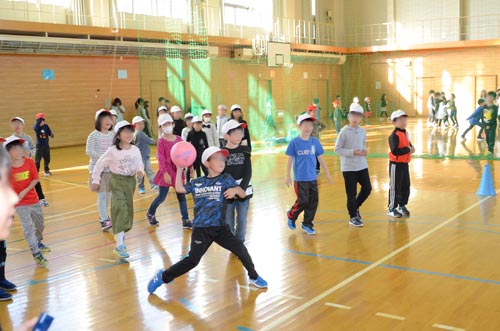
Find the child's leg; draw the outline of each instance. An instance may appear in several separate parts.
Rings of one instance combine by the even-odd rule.
[[[148,178],[149,182],[151,186],[155,185],[154,182],[155,173],[152,168],[151,160],[148,156],[146,159],[146,161],[144,164],[145,168],[145,172]]]
[[[369,173],[368,169],[363,169],[363,170],[356,172],[357,179],[356,177],[357,182],[361,185],[361,189],[359,193],[356,198],[357,210],[364,203],[369,196],[372,190],[372,186],[370,180]]]
[[[189,216],[187,206],[186,196],[185,194],[177,193],[176,194],[179,205],[180,210],[182,219],[182,221],[186,221],[189,220]]]
[[[35,231],[31,217],[29,206],[20,206],[16,208],[16,212],[18,213],[24,236],[29,246],[32,253],[33,254],[39,253],[38,243],[36,238]]]
[[[480,128],[480,130],[477,137],[478,139],[483,137],[482,136],[482,135],[485,130],[484,124],[480,123],[478,125]]]
[[[357,216],[357,212],[358,206],[356,199],[357,191],[357,180],[355,172],[351,171],[342,172],[344,178],[346,195],[347,197],[347,207],[350,217],[352,218]]]
[[[1,241],[0,242],[0,281],[4,280],[6,279],[5,274],[5,267],[7,254],[6,249],[6,242],[7,241],[3,240]]]
[[[297,198],[294,204],[288,212],[287,215],[289,219],[295,222],[300,214],[306,207],[309,201],[309,192],[306,186],[305,182],[300,182],[294,181],[294,188]]]
[[[235,201],[231,201],[226,203],[226,211],[225,220],[227,225],[228,223],[229,228],[234,235],[235,233],[236,220],[235,216],[236,206]]]
[[[249,278],[254,280],[258,278],[258,274],[255,269],[252,259],[248,251],[243,242],[234,236],[228,227],[224,227],[221,233],[216,237],[215,242],[224,248],[230,251],[234,254],[239,258],[246,269],[248,273]]]
[[[399,168],[398,170],[400,179],[400,199],[398,203],[400,207],[402,206],[406,206],[408,203],[409,198],[410,194],[410,182],[409,165],[406,163],[400,163],[402,164],[398,164]]]
[[[38,182],[35,187],[36,193],[37,191],[37,195],[39,199],[40,200],[46,199],[45,198],[42,187],[40,183],[41,182]]]
[[[107,204],[108,206],[107,199],[107,193],[105,192],[97,192],[97,206],[99,214],[99,219],[101,223],[107,220],[108,218],[108,211]]]
[[[47,143],[47,145],[45,145],[44,160],[44,170],[45,172],[49,172],[50,170],[49,166],[50,162],[50,147]]]
[[[113,233],[116,234],[122,232],[127,232],[132,228],[133,222],[133,194],[135,189],[136,181],[134,177],[126,177],[113,174],[111,177],[110,184],[112,190],[111,201],[111,216],[113,220]]]
[[[151,215],[155,215],[156,211],[160,204],[164,202],[168,194],[169,188],[169,187],[160,186],[159,189],[158,195],[153,201],[150,206],[148,210],[148,214]]]
[[[170,267],[163,272],[162,277],[164,283],[168,283],[172,281],[176,278],[186,273],[192,269],[197,266],[202,257],[206,252],[212,243],[213,241],[213,236],[212,234],[214,230],[209,227],[207,228],[193,228],[191,239],[190,250],[187,256],[183,259]]]
[[[307,188],[309,192],[309,200],[304,210],[304,218],[303,225],[313,229],[313,221],[316,213],[319,200],[318,191],[317,181],[312,181],[307,183]]]
[[[235,233],[236,238],[240,240],[240,241],[244,243],[245,242],[247,222],[247,217],[250,199],[246,199],[242,200],[239,200],[235,201],[237,213],[237,221]]]
[[[486,139],[488,147],[488,151],[493,154],[494,150],[496,135],[496,124],[495,126],[491,126],[486,132]]]
[[[143,177],[139,178],[137,178],[138,189],[145,189],[144,185],[145,181],[145,177],[147,176],[147,173],[145,173],[145,175]],[[145,171],[146,172],[146,168]]]
[[[38,204],[34,204],[36,205],[32,205],[28,206],[30,211],[31,219],[32,219],[35,230],[35,235],[38,242],[40,242],[43,240],[44,222],[43,214],[41,206]]]
[[[39,145],[37,145],[35,155],[35,163],[37,171],[38,172],[39,172],[41,160],[42,158],[42,147]]]
[[[393,209],[397,207],[396,195],[397,177],[397,164],[395,163],[389,163],[389,176],[390,180],[389,185],[389,190],[388,207],[389,209]]]
[[[469,125],[469,127],[463,132],[462,137],[466,138],[465,137],[465,135],[476,125],[471,125],[473,124]]]

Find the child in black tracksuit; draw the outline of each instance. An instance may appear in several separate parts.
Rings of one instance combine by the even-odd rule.
[[[395,128],[389,138],[389,143],[390,149],[389,156],[390,162],[389,167],[390,181],[390,185],[388,209],[387,216],[395,218],[399,218],[403,216],[409,217],[410,213],[406,206],[408,202],[410,193],[410,183],[409,164],[411,157],[415,150],[410,141],[408,132],[406,131],[407,121],[407,115],[401,109],[391,114],[391,118]]]
[[[45,122],[46,117],[44,113],[38,113],[36,116],[36,122],[34,126],[34,130],[36,134],[36,146],[35,163],[38,172],[40,168],[41,159],[44,158],[44,172],[45,176],[50,176],[52,175],[49,168],[50,158],[50,153],[49,138],[55,138],[49,126]]]
[[[485,130],[486,140],[488,146],[488,150],[491,155],[494,155],[494,150],[496,138],[497,123],[498,111],[499,107],[494,103],[496,97],[496,93],[494,91],[490,91],[487,95],[486,100],[486,105],[483,110],[483,115],[481,121]]]
[[[201,158],[204,150],[208,148],[208,142],[206,134],[202,129],[202,120],[199,116],[194,117],[192,122],[193,124],[193,129],[189,133],[186,141],[191,143],[195,147],[197,154],[197,156],[193,166],[196,172],[197,177],[201,177],[201,170],[203,170],[204,176],[208,175],[207,169],[202,163]],[[188,181],[190,180],[189,171],[188,172]]]

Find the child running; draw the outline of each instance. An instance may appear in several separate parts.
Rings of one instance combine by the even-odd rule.
[[[146,215],[150,225],[156,226],[160,225],[156,218],[156,211],[160,204],[164,202],[167,196],[170,187],[175,187],[175,180],[177,173],[177,168],[173,162],[170,155],[173,146],[182,140],[181,137],[173,134],[174,126],[174,120],[170,115],[164,114],[158,119],[158,123],[164,133],[158,141],[157,153],[158,159],[159,169],[154,179],[155,184],[159,186],[159,194],[151,204]],[[188,229],[192,228],[192,224],[189,218],[187,207],[186,197],[184,193],[177,192],[176,194],[182,218],[182,226]]]
[[[348,115],[349,125],[343,128],[338,137],[335,146],[335,153],[340,154],[341,164],[341,170],[343,174],[347,199],[347,208],[349,213],[351,226],[360,227],[364,226],[359,210],[361,206],[371,193],[372,188],[369,175],[366,157],[367,153],[366,146],[366,130],[360,126],[363,115],[363,108],[357,104],[352,104]],[[357,186],[358,182],[361,186],[361,191],[357,194]]]
[[[34,161],[29,158],[25,158],[25,151],[23,145],[26,141],[14,136],[7,138],[4,145],[10,156],[12,164],[10,178],[11,185],[13,189],[19,196],[19,202],[16,207],[16,212],[19,217],[24,236],[29,246],[35,261],[42,266],[46,266],[48,262],[41,252],[50,252],[50,248],[43,243],[44,218],[41,207],[38,202],[38,197],[34,188],[39,180],[38,173]]]
[[[190,251],[185,258],[165,270],[158,270],[148,284],[148,291],[151,295],[161,284],[167,284],[197,266],[201,259],[213,242],[230,251],[238,257],[247,271],[250,284],[260,288],[267,288],[268,284],[256,271],[252,259],[243,243],[234,236],[225,220],[225,211],[226,199],[232,199],[236,197],[245,198],[245,192],[229,174],[223,173],[228,152],[217,147],[211,147],[203,151],[202,160],[209,171],[209,175],[195,179],[185,185],[182,176],[182,168],[178,166],[175,184],[176,191],[180,193],[192,193],[194,202],[194,210],[193,231],[191,237]]]
[[[132,229],[134,212],[133,207],[133,196],[136,184],[136,175],[139,179],[144,176],[144,167],[141,154],[138,148],[132,144],[134,137],[134,126],[125,120],[117,123],[114,129],[115,133],[113,144],[99,159],[95,165],[92,175],[92,190],[98,192],[101,181],[102,175],[105,168],[108,166],[111,172],[111,177],[109,183],[111,190],[111,214],[113,221],[113,231],[116,243],[113,253],[120,258],[125,259],[129,257],[125,244],[125,233]]]
[[[480,130],[477,136],[477,140],[482,140],[482,132],[484,131],[484,127],[482,122],[481,121],[485,104],[485,100],[481,98],[477,100],[478,106],[475,110],[467,119],[468,122],[469,120],[469,127],[465,130],[461,136],[462,140],[466,140],[466,134],[476,126],[476,125],[480,127]]]
[[[87,139],[86,146],[86,155],[90,157],[89,166],[89,188],[92,189],[92,173],[96,164],[99,159],[113,144],[114,134],[112,130],[113,126],[113,120],[111,112],[104,109],[99,109],[95,115],[95,130],[90,133]],[[112,227],[112,223],[108,213],[110,202],[111,192],[110,183],[111,173],[108,166],[102,170],[99,188],[97,191],[97,207],[99,214],[99,221],[102,231],[107,231]]]
[[[316,119],[307,114],[303,114],[298,117],[297,122],[300,132],[299,136],[291,140],[287,148],[286,153],[288,160],[286,170],[285,185],[290,186],[292,182],[290,175],[293,162],[294,178],[294,187],[297,198],[294,204],[288,212],[288,227],[292,230],[296,230],[296,221],[299,215],[304,211],[304,219],[302,225],[302,230],[307,234],[312,235],[316,234],[313,223],[319,201],[316,168],[316,157],[325,172],[328,182],[332,184],[332,179],[323,156],[324,152],[322,145],[317,139],[311,136],[313,129],[313,123]]]
[[[145,177],[147,177],[149,181],[151,186],[151,190],[155,190],[159,187],[154,183],[154,178],[155,174],[152,168],[150,156],[150,145],[154,144],[155,140],[146,135],[143,131],[145,127],[145,122],[143,118],[139,116],[135,116],[132,121],[132,124],[135,125],[135,136],[134,143],[140,150],[144,167],[145,174],[142,178],[138,179],[138,192],[141,194],[145,194]]]

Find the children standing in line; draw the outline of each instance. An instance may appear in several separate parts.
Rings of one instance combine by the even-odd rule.
[[[227,107],[222,104],[218,106],[218,115],[216,119],[216,124],[217,132],[219,140],[219,147],[222,148],[225,146],[224,134],[222,132],[222,128],[224,125],[229,119],[226,114],[227,112]]]
[[[14,136],[7,138],[4,145],[9,153],[11,159],[12,165],[10,177],[11,186],[18,195],[20,200],[16,207],[16,212],[19,217],[24,236],[29,246],[35,261],[42,266],[46,266],[48,262],[40,252],[50,252],[50,248],[43,243],[44,219],[42,209],[38,202],[38,198],[34,188],[39,179],[35,164],[31,158],[25,158],[24,140]]]
[[[151,204],[146,215],[150,225],[156,226],[160,225],[156,218],[156,211],[160,204],[164,202],[167,196],[170,187],[174,187],[174,182],[177,169],[170,156],[173,146],[182,140],[179,135],[173,135],[174,125],[174,121],[170,115],[166,114],[158,118],[158,123],[163,132],[163,136],[158,141],[158,149],[157,147],[159,169],[154,179],[155,184],[159,186],[159,194]],[[192,224],[189,219],[185,194],[177,192],[176,194],[181,214],[183,227],[188,229],[192,228]]]
[[[86,155],[90,157],[89,164],[89,188],[92,189],[92,173],[96,164],[99,159],[113,144],[114,133],[113,132],[113,122],[111,113],[104,109],[96,111],[95,120],[95,130],[90,133],[87,139],[86,146]],[[99,188],[97,192],[97,206],[99,214],[99,220],[102,231],[108,231],[112,226],[112,222],[108,215],[111,193],[110,183],[111,173],[108,167],[105,167],[102,172]]]
[[[182,135],[182,130],[183,130],[185,126],[184,121],[181,117],[182,115],[182,111],[180,107],[178,106],[173,106],[171,109],[171,116],[173,117],[174,123],[173,134],[178,136],[181,137]]]
[[[228,200],[226,206],[226,221],[231,230],[238,239],[244,243],[246,234],[247,217],[250,199],[253,195],[253,188],[250,182],[252,176],[251,153],[248,146],[241,146],[240,144],[244,134],[244,128],[247,126],[234,120],[229,120],[223,126],[221,130],[227,143],[224,149],[228,151],[228,155],[226,165],[224,172],[232,176],[236,181],[238,185],[245,193],[245,197]],[[235,221],[235,213],[237,213],[236,223]]]
[[[483,115],[483,112],[485,104],[485,100],[481,98],[477,100],[478,106],[472,114],[466,119],[468,120],[470,125],[469,126],[463,133],[461,137],[464,141],[466,139],[465,135],[476,125],[480,127],[480,130],[477,137],[477,140],[483,140],[482,137],[482,132],[484,131],[484,127],[482,122],[481,119]]]
[[[187,141],[187,138],[189,133],[192,129],[193,128],[193,124],[192,121],[194,116],[190,113],[186,113],[184,117],[185,126],[182,131],[181,136],[181,137],[183,141]]]
[[[37,113],[36,116],[36,122],[34,126],[34,130],[36,134],[36,150],[35,161],[37,172],[40,168],[40,164],[42,157],[44,160],[44,176],[51,176],[52,174],[49,167],[50,161],[50,153],[49,138],[54,138],[54,135],[50,128],[46,123],[46,115],[43,113]]]
[[[287,148],[286,153],[288,157],[286,172],[285,185],[290,186],[292,182],[290,175],[293,162],[294,178],[294,187],[297,197],[296,201],[287,214],[288,218],[288,227],[292,230],[296,230],[296,221],[301,212],[304,211],[304,219],[302,225],[302,230],[306,233],[311,235],[316,234],[313,223],[318,204],[318,192],[317,177],[315,167],[317,158],[324,170],[329,183],[333,182],[323,156],[324,152],[322,145],[317,139],[311,136],[313,129],[313,123],[316,119],[307,114],[303,114],[298,117],[297,121],[300,131],[300,136],[292,139]]]
[[[252,149],[251,140],[250,136],[248,123],[243,119],[243,116],[241,106],[237,104],[233,104],[231,107],[231,114],[230,118],[235,120],[246,125],[246,127],[244,130],[244,136],[242,140],[241,144],[245,146],[248,146],[251,151]]]
[[[143,177],[138,179],[138,192],[141,194],[145,194],[145,177],[147,177],[149,181],[151,186],[151,190],[154,190],[158,188],[154,182],[154,178],[155,174],[152,168],[150,156],[150,145],[154,144],[155,140],[149,137],[143,132],[145,125],[144,119],[139,116],[135,116],[132,121],[132,124],[135,125],[135,136],[134,143],[139,149],[141,153],[145,174]]]
[[[212,114],[210,110],[203,110],[202,114],[203,124],[203,130],[206,134],[208,143],[208,147],[217,146],[219,143],[217,131],[215,124],[211,123]]]
[[[349,213],[351,226],[360,227],[364,226],[359,209],[369,196],[372,190],[366,157],[367,153],[366,146],[366,130],[360,126],[363,115],[363,108],[359,105],[352,104],[348,115],[349,125],[343,128],[338,137],[335,146],[335,153],[340,154],[341,164],[341,170],[343,174],[347,199],[347,208]],[[361,191],[357,194],[357,186],[358,182],[361,186]]]
[[[134,126],[125,120],[117,123],[114,129],[115,133],[113,144],[99,159],[95,165],[92,175],[92,191],[98,191],[101,181],[101,176],[105,168],[109,167],[111,174],[110,182],[111,192],[111,214],[113,221],[113,231],[116,243],[116,246],[113,252],[120,258],[125,259],[129,257],[125,244],[125,233],[129,231],[133,225],[134,210],[133,209],[133,196],[136,184],[136,175],[139,179],[144,176],[144,168],[141,154],[138,148],[133,145],[134,133]]]
[[[208,171],[201,161],[202,155],[205,149],[209,148],[208,144],[207,137],[206,133],[202,129],[202,119],[196,115],[192,120],[193,124],[193,129],[189,133],[186,141],[191,143],[195,147],[197,154],[196,160],[193,165],[193,167],[196,172],[197,177],[201,177],[201,169],[205,175],[208,175]]]
[[[11,119],[11,128],[13,132],[13,136],[15,136],[24,140],[24,148],[26,152],[26,157],[31,158],[35,156],[36,151],[36,147],[31,137],[24,132],[25,122],[21,117],[15,117]],[[44,207],[48,207],[49,203],[45,200],[45,196],[40,182],[39,181],[35,187],[39,200],[39,204]]]
[[[415,149],[411,143],[408,132],[406,131],[407,121],[407,115],[403,110],[398,110],[391,114],[391,119],[395,127],[395,129],[389,137],[389,145],[390,149],[389,156],[390,161],[389,166],[390,184],[388,210],[387,215],[392,218],[409,217],[410,212],[407,208],[410,192],[410,184],[409,163],[411,159],[411,154],[415,153]]]
[[[232,199],[236,197],[245,198],[245,193],[231,176],[223,173],[228,152],[215,147],[210,147],[202,154],[202,161],[209,170],[209,176],[195,179],[185,185],[182,176],[182,168],[178,166],[175,187],[177,192],[192,193],[194,202],[195,214],[189,254],[185,258],[165,270],[158,270],[148,284],[148,291],[151,295],[160,285],[167,284],[196,267],[201,259],[213,242],[230,251],[238,257],[248,272],[249,283],[259,288],[267,288],[268,284],[256,271],[251,257],[242,241],[238,240],[230,230],[225,220],[226,199]]]
[[[488,150],[490,154],[494,154],[494,149],[496,136],[498,113],[498,106],[494,103],[496,98],[496,94],[493,90],[487,93],[486,101],[486,105],[484,109],[483,114],[482,121],[484,126],[486,137],[486,141],[488,146]]]

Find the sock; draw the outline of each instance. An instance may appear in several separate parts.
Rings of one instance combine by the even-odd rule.
[[[114,235],[116,243],[116,247],[123,245],[124,245],[125,234],[123,231]]]

